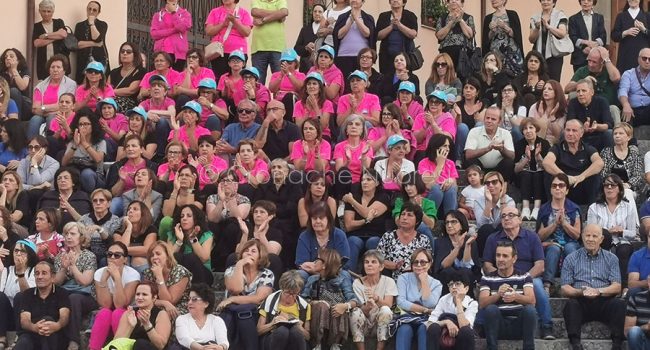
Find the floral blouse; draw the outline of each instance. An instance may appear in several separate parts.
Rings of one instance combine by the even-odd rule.
[[[410,261],[411,255],[416,249],[423,248],[431,250],[431,243],[428,237],[422,234],[417,233],[414,239],[407,245],[403,245],[399,240],[397,236],[397,229],[384,234],[378,243],[377,250],[383,254],[386,260],[394,262],[402,261],[404,262],[401,268],[392,272],[392,278],[396,280],[404,272],[411,270]]]
[[[66,279],[61,287],[72,293],[84,293],[89,294],[94,298],[96,293],[93,283],[88,286],[82,286],[76,281],[71,271],[67,269],[66,275]],[[83,273],[88,270],[95,271],[97,268],[97,261],[95,255],[89,249],[83,249],[80,253],[75,264],[78,270]],[[67,253],[62,250],[55,258],[54,262],[55,272],[57,272],[63,268],[62,261],[63,255]]]
[[[191,286],[192,274],[189,270],[180,264],[175,264],[172,268],[169,275],[169,278],[165,281],[165,285],[169,288],[169,287],[178,283],[183,279],[181,278],[187,277],[189,281],[179,301],[175,305],[178,310],[179,314],[184,314],[188,312],[187,306],[189,298],[189,291]],[[150,281],[156,283],[153,273],[149,267],[143,272],[143,281]]]
[[[218,194],[213,194],[208,197],[206,205],[207,204],[213,204],[217,205],[220,201]],[[246,204],[246,203],[250,204],[251,203],[249,198],[240,194],[237,194],[237,205]],[[230,214],[226,207],[224,206],[222,210],[221,217],[224,219],[229,218]]]

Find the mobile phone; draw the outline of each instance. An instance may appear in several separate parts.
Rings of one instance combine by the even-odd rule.
[[[138,306],[132,306],[132,310],[135,312],[136,312],[141,308]]]

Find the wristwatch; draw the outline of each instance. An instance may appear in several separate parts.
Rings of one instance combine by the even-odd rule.
[[[24,273],[20,274],[16,273],[16,276],[19,278],[24,278],[25,276],[25,274]]]
[[[611,63],[612,62],[611,59],[608,58],[604,60],[604,63]]]
[[[191,239],[188,241],[192,244],[198,243],[199,242],[198,237],[197,239],[196,237]]]

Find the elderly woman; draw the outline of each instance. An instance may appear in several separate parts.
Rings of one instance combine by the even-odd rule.
[[[172,323],[171,319],[175,318],[164,309],[157,305],[164,292],[165,286],[164,282],[160,287],[150,281],[141,281],[137,286],[135,291],[134,306],[130,306],[127,310],[121,317],[114,338],[118,340],[122,338],[134,339],[133,350],[148,350],[152,349],[161,350],[166,346],[172,331]]]
[[[8,84],[10,89],[9,97],[14,100],[19,110],[21,120],[26,120],[30,116],[31,101],[29,87],[31,80],[31,75],[25,58],[21,51],[15,48],[7,48],[0,56],[0,76],[4,77]]]
[[[326,98],[325,92],[324,79],[318,72],[312,72],[307,75],[302,89],[301,98],[295,103],[293,111],[293,117],[296,124],[301,128],[306,120],[315,120],[320,126],[323,138],[330,142],[332,135],[329,125],[330,116],[334,116],[334,107],[331,101]],[[296,144],[293,149],[297,149]]]
[[[325,204],[330,210],[332,217],[336,216],[337,205],[335,199],[329,195],[329,190],[327,180],[323,173],[317,172],[310,172],[306,178],[307,183],[304,197],[299,200],[297,208],[298,213],[299,225],[303,230],[307,225],[309,220],[309,216],[308,214],[315,203],[324,202]]]
[[[454,162],[448,159],[449,152],[453,141],[450,137],[444,134],[436,134],[431,137],[426,152],[426,157],[418,163],[418,173],[422,175],[422,178],[428,190],[427,198],[435,202],[438,209],[444,208],[444,213],[458,209],[457,194],[458,188],[457,184],[458,174]]]
[[[88,107],[94,112],[97,107],[97,103],[106,98],[111,98],[115,96],[113,89],[106,81],[105,68],[100,62],[92,61],[85,67],[85,77],[76,90],[75,97],[76,101],[75,108],[77,111],[84,107]]]
[[[86,19],[76,24],[74,28],[74,34],[78,41],[76,73],[77,83],[81,85],[83,81],[85,64],[93,60],[101,63],[108,68],[108,56],[106,46],[106,36],[108,29],[108,24],[97,18],[101,12],[101,4],[97,1],[91,1],[87,4],[86,11]]]
[[[59,225],[60,217],[58,212],[55,208],[39,209],[35,215],[35,233],[27,237],[26,240],[35,244],[37,253],[39,260],[47,260],[51,262],[59,253],[63,249],[64,241],[64,237],[57,232]]]
[[[385,231],[386,221],[389,216],[388,209],[390,205],[390,198],[383,190],[383,186],[381,178],[375,169],[364,169],[361,181],[361,191],[345,194],[341,199],[345,203],[344,222],[348,237],[348,241],[350,248],[349,265],[352,270],[358,271],[358,262],[359,256],[364,250],[375,249],[379,241],[379,235]]]
[[[354,342],[359,350],[365,349],[365,340],[366,336],[376,336],[377,340],[377,345],[376,349],[383,350],[388,337],[388,325],[393,315],[392,308],[398,292],[396,284],[392,278],[382,275],[382,271],[384,268],[384,258],[381,253],[373,249],[365,252],[363,258],[364,276],[354,280],[353,287],[356,297],[360,302],[360,307],[356,308],[350,315],[351,319],[351,331]]]
[[[167,96],[170,88],[167,79],[160,75],[154,75],[149,78],[150,87],[150,98],[142,101],[140,106],[126,112],[128,117],[134,112],[141,115],[154,126],[155,133],[158,146],[157,147],[158,152],[162,152],[166,146],[166,142],[171,131],[171,118],[176,115],[175,103],[173,99]]]
[[[620,177],[624,184],[625,190],[625,197],[630,203],[635,204],[636,193],[642,190],[644,173],[643,162],[642,156],[640,155],[638,147],[630,144],[633,134],[633,127],[624,121],[613,128],[613,134],[614,146],[605,148],[601,154],[605,165],[601,173],[601,177],[605,178],[610,173],[616,174]]]
[[[448,283],[453,281],[454,275],[460,274],[468,281],[470,285],[474,285],[481,273],[481,266],[479,258],[478,249],[475,241],[476,236],[468,234],[469,226],[467,219],[459,210],[454,210],[447,213],[444,220],[443,232],[443,236],[436,240],[433,253],[434,258],[432,270],[434,275],[442,284],[443,294],[449,293]],[[469,294],[474,295],[471,289]]]
[[[148,168],[144,168],[137,170],[133,176],[136,187],[122,194],[123,207],[128,207],[130,203],[136,200],[139,200],[145,203],[150,210],[154,222],[158,222],[161,216],[161,212],[163,200],[163,195],[157,191],[157,178],[152,170]]]
[[[178,0],[167,0],[164,7],[161,10],[154,13],[151,21],[150,30],[151,37],[154,41],[153,51],[165,52],[170,55],[174,69],[181,72],[185,67],[186,59],[186,55],[189,56],[188,49],[189,45],[188,40],[188,32],[192,27],[192,15],[187,9],[180,7]]]
[[[559,53],[559,55],[553,56],[553,45],[552,40],[558,40],[563,39],[569,35],[568,30],[568,18],[563,11],[555,8],[558,0],[540,1],[542,12],[536,14],[531,17],[531,30],[528,38],[530,43],[534,45],[535,49],[545,57],[546,62],[550,79],[561,80],[562,65],[564,60],[563,53]]]
[[[480,45],[484,52],[494,51],[499,52],[502,57],[508,57],[507,61],[504,65],[505,69],[516,75],[520,74],[523,63],[523,56],[522,33],[520,20],[516,11],[510,10],[506,10],[505,6],[508,0],[493,0],[491,4],[495,11],[484,18],[482,29],[482,44]]]
[[[160,307],[165,309],[172,319],[176,319],[181,314],[187,313],[188,308],[190,282],[192,278],[191,272],[181,265],[176,262],[170,245],[162,241],[157,241],[149,249],[147,257],[150,267],[143,272],[143,281],[150,281],[158,286],[160,294],[155,302],[156,306]]]
[[[529,108],[528,118],[535,118],[539,121],[540,129],[539,136],[545,139],[552,145],[560,142],[563,129],[566,118],[567,107],[567,103],[562,85],[557,80],[549,80],[544,84],[541,95],[538,101]]]
[[[192,48],[187,53],[187,64],[179,68],[183,77],[182,81],[176,89],[177,93],[185,96],[180,98],[180,101],[186,101],[190,99],[196,99],[199,95],[199,83],[204,79],[212,79],[216,83],[213,71],[205,66],[204,51],[198,48]],[[176,64],[179,64],[178,59]]]
[[[225,322],[231,336],[233,346],[249,349],[258,349],[257,318],[256,311],[261,303],[273,292],[274,275],[267,267],[269,263],[266,247],[258,240],[250,240],[239,248],[237,252],[237,263],[226,270],[224,274],[224,279],[226,290],[226,299],[221,302],[217,308]],[[241,317],[240,315],[247,312],[252,312],[252,317]]]
[[[122,227],[113,235],[113,240],[121,242],[128,248],[128,252],[130,259],[129,265],[141,273],[149,267],[148,255],[151,248],[156,240],[157,234],[157,229],[153,224],[153,220],[147,206],[143,202],[137,201],[133,201],[127,208]]]
[[[198,185],[198,173],[192,165],[187,164],[180,167],[180,169],[175,174],[173,181],[173,189],[168,198],[163,201],[162,214],[164,216],[173,216],[174,212],[181,206],[187,204],[193,204],[200,208],[203,208],[203,204],[197,199]]]
[[[625,187],[622,179],[616,173],[611,173],[603,179],[603,188],[599,199],[594,203],[589,206],[587,217],[587,224],[596,224],[602,227],[604,232],[605,238],[602,245],[604,249],[611,250],[618,256],[622,283],[623,288],[627,288],[627,267],[630,256],[635,249],[641,246],[638,230],[639,224],[639,220],[636,211],[636,206],[634,202],[630,202],[624,197]]]
[[[120,320],[134,296],[136,287],[140,280],[140,274],[134,269],[128,266],[128,249],[122,242],[113,242],[107,249],[105,254],[108,260],[108,265],[97,270],[94,275],[94,284],[99,311],[96,315],[90,334],[89,347],[90,350],[100,350],[106,341],[109,335],[109,331],[116,333]]]
[[[306,230],[300,234],[296,250],[296,257],[295,264],[299,268],[299,272],[305,281],[311,275],[320,273],[316,261],[320,249],[325,248],[336,250],[341,257],[347,259],[350,255],[350,247],[345,232],[335,226],[334,216],[325,201],[312,204],[309,213],[309,218]],[[348,262],[345,267],[349,267],[352,265]]]
[[[550,79],[547,73],[546,62],[543,56],[538,51],[532,50],[529,51],[524,59],[525,64],[522,73],[513,79],[512,83],[516,86],[521,95],[523,104],[526,108],[530,108],[534,103],[540,99],[545,83]]]
[[[441,91],[434,91],[427,96],[427,104],[425,108],[425,112],[416,117],[413,125],[414,135],[417,142],[416,152],[414,156],[414,163],[417,164],[427,156],[426,150],[430,142],[431,137],[436,134],[441,134],[446,135],[452,139],[452,141],[456,139],[457,129],[455,119],[450,113],[446,111],[447,95]],[[459,140],[459,144],[465,144],[460,139],[466,139],[466,134],[462,135],[458,134]]]
[[[367,92],[368,82],[368,78],[363,72],[356,70],[347,77],[350,84],[351,93],[341,96],[337,108],[337,114],[336,121],[339,126],[351,115],[362,115],[367,125],[375,126],[379,124],[381,108],[378,96],[371,94]]]
[[[541,207],[537,218],[536,229],[544,247],[545,259],[545,268],[543,276],[544,287],[549,293],[559,269],[561,257],[565,257],[580,248],[581,219],[580,208],[567,197],[570,187],[568,176],[562,172],[552,177],[550,186],[551,188],[551,199]]]
[[[402,81],[398,88],[397,99],[392,103],[397,107],[400,113],[396,116],[404,126],[404,128],[410,130],[413,124],[415,117],[425,112],[420,100],[416,98],[415,94],[416,88],[412,82],[408,81]],[[384,104],[384,110],[391,104]],[[416,141],[413,137],[413,143]],[[382,111],[382,119],[384,115]],[[393,110],[392,107],[388,110]]]
[[[625,4],[623,11],[617,14],[611,33],[611,41],[619,43],[618,53],[616,61],[619,72],[623,72],[629,69],[637,67],[637,56],[639,51],[647,46],[646,43],[649,37],[647,30],[650,24],[647,13],[643,9],[641,1],[637,0],[628,0]]]
[[[319,48],[317,52],[317,63],[309,70],[309,74],[313,72],[320,74],[324,82],[324,90],[326,99],[331,101],[332,103],[337,104],[339,98],[343,93],[345,86],[344,76],[342,71],[334,64],[335,49],[328,45],[324,45]]]
[[[0,259],[0,297],[0,311],[4,316],[0,322],[0,348],[7,348],[7,331],[14,331],[19,324],[20,320],[20,311],[19,299],[15,297],[20,293],[28,289],[36,286],[34,273],[33,269],[38,261],[36,250],[36,245],[31,241],[21,240],[16,242],[12,249],[12,258],[5,263]]]
[[[388,151],[388,157],[375,162],[374,169],[380,177],[383,183],[383,189],[387,191],[390,194],[394,194],[399,191],[403,176],[411,172],[415,171],[415,165],[409,160],[405,158],[410,151],[409,142],[405,138],[398,134],[396,134],[389,137],[386,143]]]
[[[112,241],[112,236],[122,227],[122,221],[120,217],[112,213],[109,209],[112,197],[110,191],[103,189],[96,189],[91,193],[90,197],[92,204],[93,210],[89,213],[80,216],[76,211],[70,211],[74,219],[78,222],[88,226],[95,225],[98,227],[90,233],[89,250],[96,255],[98,266],[102,267],[106,265],[106,253],[108,246]]]
[[[103,164],[106,151],[106,142],[102,136],[102,130],[99,124],[99,118],[90,110],[85,108],[77,112],[71,124],[71,128],[74,135],[71,142],[69,142],[61,162],[62,166],[72,166],[80,171],[80,176],[81,188],[88,193],[99,187],[103,187],[105,182],[104,175]]]
[[[411,348],[413,340],[417,340],[417,350],[427,350],[427,333],[425,322],[436,306],[442,294],[442,284],[434,278],[428,275],[428,271],[431,267],[433,260],[431,253],[428,249],[419,248],[414,251],[410,258],[410,266],[412,266],[412,272],[407,272],[400,275],[397,280],[397,287],[398,291],[397,304],[402,311],[402,315],[415,316],[419,316],[419,318],[411,319],[411,322],[405,322],[398,325],[396,335],[396,348],[401,349],[407,349]]]
[[[269,295],[261,305],[259,312],[260,316],[257,326],[257,330],[261,337],[262,349],[268,350],[286,348],[301,350],[307,349],[307,342],[310,338],[311,305],[305,299],[301,297],[300,293],[304,286],[304,282],[297,270],[290,270],[281,275],[279,283],[280,290]]]
[[[251,210],[251,222],[247,224],[243,219],[237,218],[241,232],[241,238],[235,249],[235,252],[250,240],[255,239],[259,240],[267,249],[269,261],[269,268],[274,274],[279,276],[283,270],[283,264],[279,256],[282,250],[283,244],[290,246],[295,246],[295,240],[289,244],[289,242],[285,242],[282,231],[276,227],[279,225],[273,225],[273,221],[277,212],[277,208],[275,204],[267,200],[262,199],[256,201]],[[235,264],[236,254],[229,254],[226,264],[230,265]]]
[[[212,59],[211,64],[216,80],[219,81],[219,78],[228,71],[229,55],[236,50],[240,50],[244,52],[248,52],[248,43],[247,38],[251,33],[253,25],[253,19],[249,11],[244,7],[240,7],[237,0],[224,0],[221,6],[212,9],[206,18],[205,27],[205,34],[212,37],[211,42],[219,42],[223,44],[223,56]],[[245,63],[247,57],[243,60]]]
[[[378,57],[376,50],[369,47],[360,50],[357,57],[358,59],[358,66],[359,70],[366,74],[368,78],[369,85],[367,89],[368,92],[375,95],[379,95],[381,90],[381,83],[383,79],[384,75],[378,71],[373,67],[376,62]]]
[[[415,48],[414,38],[416,38],[418,29],[418,17],[413,13],[405,8],[407,0],[399,0],[397,1],[390,1],[390,11],[380,13],[377,22],[375,30],[377,36],[376,40],[380,40],[379,59],[379,64],[380,72],[385,75],[390,75],[394,72],[393,59],[405,49],[411,49]]]
[[[175,333],[178,344],[185,349],[227,349],[229,345],[226,326],[223,319],[213,314],[215,306],[215,296],[214,292],[207,284],[201,283],[193,283],[190,289],[188,308],[188,313],[180,316],[175,321]]]
[[[183,80],[182,74],[172,68],[173,62],[171,56],[165,52],[158,51],[153,53],[152,57],[153,57],[154,70],[151,71],[145,74],[142,79],[140,85],[140,91],[138,95],[138,100],[143,100],[151,96],[152,96],[152,81],[154,81],[153,77],[158,76],[163,77],[170,95],[175,96],[176,94],[175,87],[181,84]]]
[[[4,172],[0,178],[0,205],[10,211],[11,222],[21,226],[20,230],[23,237],[27,234],[26,228],[31,224],[32,220],[29,198],[29,194],[23,189],[21,180],[18,174],[14,170],[9,170]]]
[[[542,162],[550,148],[549,142],[538,135],[540,128],[536,120],[532,118],[525,118],[521,121],[520,128],[524,138],[515,143],[515,172],[519,187],[522,191],[522,210],[521,214],[522,220],[529,220],[536,221],[542,201],[545,196],[544,181],[544,170],[542,167]],[[531,198],[533,202],[533,207],[531,212],[530,205]]]
[[[472,47],[470,43],[474,38],[476,33],[475,24],[473,16],[465,13],[464,8],[465,0],[458,1],[447,1],[447,14],[437,19],[435,35],[439,43],[439,49],[440,55],[434,59],[435,70],[432,66],[432,76],[438,67],[437,63],[439,58],[442,54],[446,54],[445,63],[453,62],[451,68],[453,72],[453,66],[458,66],[458,58],[462,49]],[[432,91],[426,91],[427,94]]]
[[[56,113],[59,109],[58,101],[60,96],[65,93],[75,93],[77,88],[76,82],[65,75],[69,70],[69,62],[67,57],[63,55],[57,54],[47,60],[47,62],[44,66],[48,68],[49,76],[38,79],[44,79],[35,86],[34,90],[32,108],[32,114],[26,134],[30,138],[37,135],[42,124],[46,122],[48,126],[54,118]],[[39,67],[43,66],[41,63]]]
[[[313,262],[316,274],[309,277],[301,294],[302,297],[310,301],[313,321],[321,327],[315,327],[310,330],[312,343],[318,348],[323,344],[331,349],[339,349],[342,343],[347,340],[351,327],[351,319],[347,314],[361,304],[354,292],[352,286],[352,278],[348,271],[342,268],[342,257],[335,249],[321,248],[318,253],[318,258]],[[324,339],[325,330],[329,330],[327,339]]]
[[[63,42],[68,34],[65,28],[65,22],[61,19],[54,19],[53,16],[55,9],[55,3],[51,0],[42,0],[39,4],[38,10],[41,17],[42,21],[35,23],[33,28],[32,37],[33,43],[36,48],[36,56],[37,78],[39,80],[46,79],[48,73],[46,70],[49,65],[45,63],[55,55],[61,55],[67,59],[68,51]],[[71,71],[67,67],[66,72]]]
[[[515,202],[507,193],[507,184],[501,174],[496,171],[492,171],[485,174],[484,179],[484,194],[479,198],[474,200],[473,205],[473,210],[476,220],[476,224],[478,229],[477,234],[477,242],[479,254],[482,256],[487,239],[492,232],[500,225],[501,221],[500,217],[502,208],[506,206],[515,207]]]
[[[146,72],[143,66],[141,54],[139,46],[127,41],[120,45],[118,60],[119,66],[109,72],[107,79],[107,83],[114,87],[115,100],[118,105],[118,110],[123,113],[137,106],[138,102],[137,98],[140,89],[139,86]]]
[[[294,45],[294,49],[300,57],[300,62],[299,71],[306,74],[310,68],[314,65],[314,54],[318,48],[316,44],[318,42],[322,43],[322,39],[319,40],[318,31],[319,33],[320,24],[323,19],[323,15],[326,10],[326,5],[319,3],[314,3],[311,9],[312,21],[303,27],[302,27]]]
[[[365,0],[350,0],[350,11],[340,14],[337,19],[332,32],[333,40],[333,46],[337,53],[334,60],[345,76],[349,75],[357,66],[356,58],[359,50],[367,47],[376,48],[377,34],[374,17],[361,9]]]
[[[343,195],[351,192],[351,184],[359,184],[361,177],[362,169],[369,167],[374,154],[369,142],[365,141],[367,133],[364,117],[360,115],[352,114],[345,121],[341,126],[345,140],[336,144],[333,154],[335,161],[335,170],[337,173],[337,180],[334,185],[335,196],[341,199]]]
[[[37,204],[37,208],[55,208],[61,210],[59,222],[55,227],[56,230],[61,229],[65,224],[74,220],[71,213],[70,208],[73,208],[75,212],[81,215],[89,213],[92,208],[90,200],[87,193],[81,190],[80,177],[79,171],[75,168],[65,166],[58,169],[54,176],[55,180],[53,189],[44,193],[39,199]]]
[[[24,137],[22,125],[20,121],[16,119],[7,119],[9,120],[0,121],[0,172],[3,172],[7,170],[14,170],[18,168],[21,159],[25,158],[28,154],[27,147],[26,148],[27,141]]]
[[[93,277],[97,268],[97,261],[95,256],[88,248],[90,241],[88,229],[85,225],[74,222],[70,222],[63,227],[63,236],[65,240],[65,247],[56,257],[54,263],[56,274],[54,278],[55,283],[68,291],[70,303],[70,317],[68,325],[69,343],[68,350],[75,350],[80,348],[80,335],[82,320],[86,315],[97,308],[93,283]]]
[[[455,95],[460,95],[462,88],[461,80],[457,77],[457,73],[455,70],[456,62],[455,64],[449,54],[445,53],[440,53],[435,57],[431,67],[431,73],[425,84],[425,94],[428,95],[434,91],[439,90],[448,93],[452,93]]]

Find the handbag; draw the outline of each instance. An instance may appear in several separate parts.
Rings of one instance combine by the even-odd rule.
[[[476,72],[480,71],[482,59],[482,52],[481,48],[476,46],[475,36],[473,40],[471,47],[467,45],[463,46],[460,51],[458,61],[458,66],[457,71],[459,75],[464,78],[467,78],[471,76]]]
[[[74,51],[78,50],[78,40],[75,36],[72,30],[69,26],[64,27],[67,33],[67,35],[63,40],[64,46],[70,51]]]
[[[443,327],[440,338],[440,344],[441,348],[454,348],[456,343],[456,338],[451,336],[447,327]],[[448,313],[444,313],[439,317],[439,321],[446,320],[450,320],[457,326],[459,326],[457,316],[454,314]]]
[[[232,30],[233,24],[234,23],[230,22],[224,35],[222,39],[222,42],[218,41],[214,41],[209,44],[204,48],[205,54],[205,59],[209,61],[213,60],[220,57],[224,57],[224,49],[223,42],[226,42]],[[238,12],[238,8],[235,8],[234,14]]]
[[[419,69],[423,66],[424,62],[424,58],[419,46],[416,47],[413,41],[410,41],[408,45],[404,45],[404,50],[403,50],[408,58],[409,65],[408,68],[411,71],[415,71]]]
[[[551,34],[550,36],[551,42],[550,40],[551,55],[554,57],[562,57],[571,54],[574,50],[574,46],[568,35],[561,39],[558,38]]]

